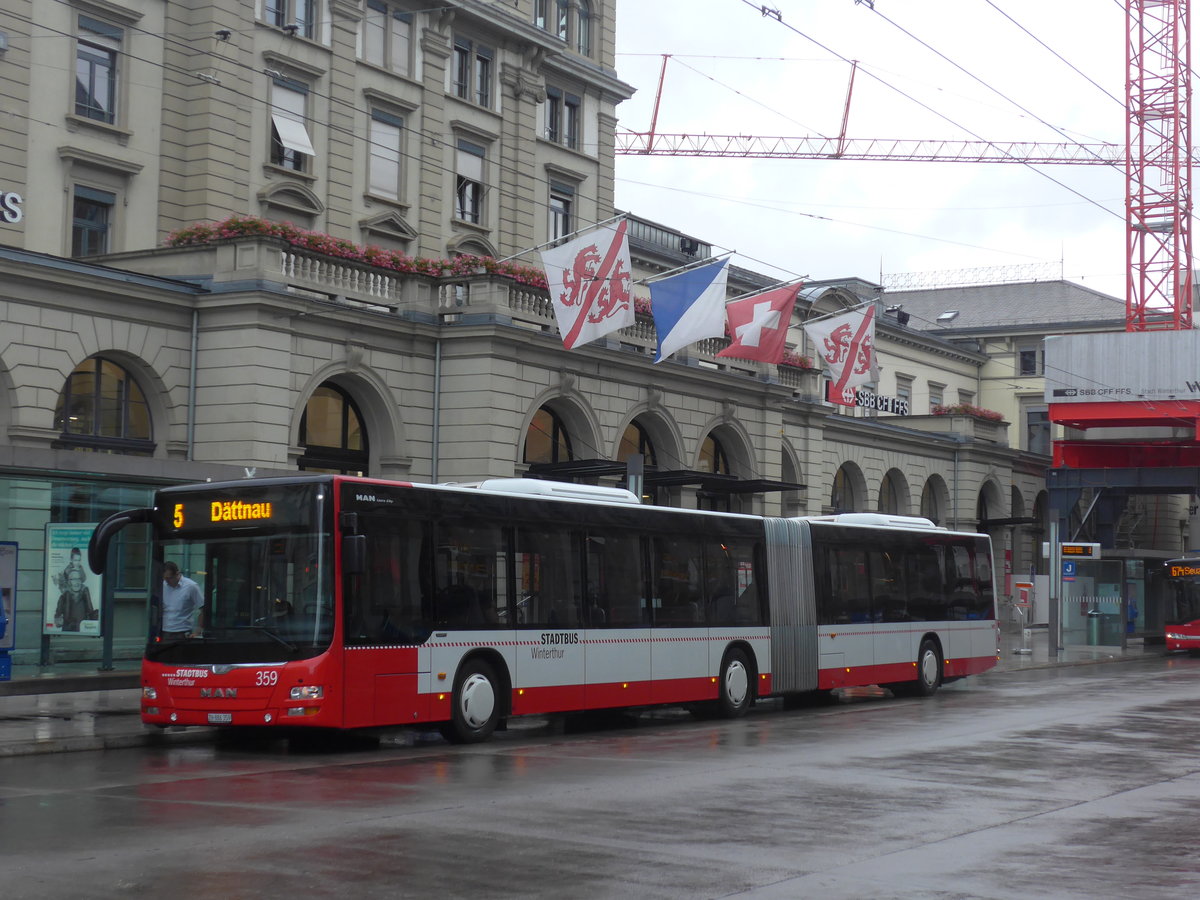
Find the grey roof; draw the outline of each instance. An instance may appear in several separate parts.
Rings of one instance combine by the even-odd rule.
[[[910,316],[909,327],[925,331],[965,332],[1015,326],[1038,330],[1043,326],[1059,324],[1124,321],[1125,300],[1067,281],[1060,280],[956,287],[906,291],[885,291],[881,301],[887,306],[900,305]],[[938,322],[938,316],[957,309],[958,315],[943,322]]]

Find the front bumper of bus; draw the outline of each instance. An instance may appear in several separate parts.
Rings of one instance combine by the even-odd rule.
[[[331,699],[333,693],[316,672],[300,673],[290,672],[285,680],[278,669],[258,667],[248,670],[219,671],[211,666],[144,674],[141,703],[141,718],[147,724],[159,726],[275,726],[340,727],[340,712]]]

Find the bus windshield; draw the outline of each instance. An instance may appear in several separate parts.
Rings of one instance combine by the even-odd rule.
[[[192,664],[228,664],[277,662],[312,657],[328,649],[333,636],[334,616],[331,537],[328,530],[314,530],[323,520],[320,497],[293,497],[292,515],[280,516],[281,503],[276,498],[274,522],[227,528],[206,522],[160,532],[155,556],[162,564],[175,563],[184,577],[196,582],[204,606],[191,622],[191,636],[178,640],[164,623],[161,589],[156,597],[146,658],[160,662]],[[190,513],[191,503],[167,506]],[[304,500],[316,501],[315,508]]]

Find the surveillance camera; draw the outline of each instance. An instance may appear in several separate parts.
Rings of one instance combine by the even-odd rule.
[[[290,37],[295,36],[300,26],[296,23],[290,23],[282,26],[282,30]]]
[[[232,31],[228,29],[220,29],[215,32],[215,35],[219,41],[226,41],[230,39],[232,34]]]

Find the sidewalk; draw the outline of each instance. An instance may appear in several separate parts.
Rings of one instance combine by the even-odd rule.
[[[1032,628],[1030,638],[1025,642],[1019,629],[1010,629],[1002,627],[1000,646],[1000,656],[997,666],[993,671],[998,673],[1029,669],[1092,664],[1163,655],[1165,648],[1161,643],[1147,646],[1142,638],[1130,638],[1125,649],[1118,647],[1094,646],[1066,646],[1055,654],[1050,654],[1048,632],[1044,626]]]
[[[140,688],[136,661],[121,661],[114,672],[98,672],[95,663],[61,664],[47,670],[34,666],[14,666],[12,682],[0,682],[0,757],[83,750],[111,749],[181,742],[202,742],[211,740],[215,730],[206,728],[170,728],[163,730],[141,724],[139,712]],[[1034,628],[1027,653],[1022,652],[1022,633],[1002,633],[1000,660],[994,672],[1001,673],[1059,666],[1075,666],[1162,655],[1161,646],[1145,647],[1141,640],[1131,641],[1127,649],[1100,647],[1068,647],[1051,657],[1046,630]]]

